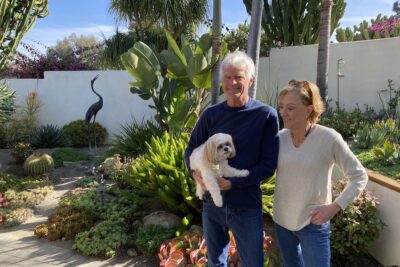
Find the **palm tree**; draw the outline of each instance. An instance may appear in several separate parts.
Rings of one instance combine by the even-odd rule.
[[[131,28],[136,30],[142,38],[146,31],[153,27],[163,29],[173,33],[175,39],[179,38],[182,33],[189,33],[205,19],[207,15],[207,0],[185,0],[187,1],[176,0],[112,0],[109,11],[116,15],[117,20],[121,21],[125,21],[129,23]]]
[[[222,22],[221,21],[221,0],[213,0],[213,19],[212,32],[213,38],[212,51],[213,57],[220,55],[221,33]],[[212,96],[211,103],[215,105],[218,101],[219,91],[219,81],[220,61],[219,58],[213,68],[212,81],[212,91],[211,98]]]
[[[252,2],[251,15],[251,19],[249,36],[248,40],[247,53],[253,60],[255,64],[255,73],[257,76],[260,49],[261,29],[261,24],[262,16],[264,1],[262,0],[253,0]],[[257,79],[255,79],[252,86],[249,91],[249,96],[255,99],[256,95],[257,83]]]
[[[331,26],[331,13],[333,2],[333,0],[322,0],[322,7],[320,19],[320,24],[319,43],[318,48],[317,71],[317,85],[320,90],[322,99],[323,99],[327,105],[328,78],[329,53],[330,24]]]
[[[126,22],[129,24],[129,33],[121,33],[117,31],[115,35],[106,40],[106,45],[103,57],[103,67],[107,68],[120,69],[122,65],[120,61],[120,55],[126,52],[135,42],[140,41],[147,43],[153,48],[160,50],[167,48],[167,41],[164,35],[164,29],[172,34],[175,40],[180,40],[181,33],[191,35],[195,32],[195,28],[207,17],[207,9],[208,5],[207,0],[187,0],[183,1],[179,0],[111,0],[109,11],[115,15],[117,21]]]

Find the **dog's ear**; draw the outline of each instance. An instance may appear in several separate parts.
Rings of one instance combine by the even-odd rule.
[[[215,164],[217,151],[216,150],[216,146],[214,141],[208,140],[207,142],[206,140],[205,146],[204,153],[203,157],[205,158],[206,162],[208,162],[212,164]]]
[[[229,142],[231,146],[232,151],[229,157],[230,158],[231,158],[235,157],[236,153],[236,150],[231,136],[229,136]]]

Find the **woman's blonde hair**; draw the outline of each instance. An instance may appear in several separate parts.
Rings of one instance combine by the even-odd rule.
[[[318,123],[320,116],[325,110],[324,104],[321,98],[320,94],[319,89],[316,84],[312,83],[313,82],[305,81],[291,80],[288,85],[283,88],[279,94],[279,100],[286,95],[291,92],[297,92],[299,95],[303,104],[307,106],[312,105],[313,109],[309,117],[309,121],[312,123]]]

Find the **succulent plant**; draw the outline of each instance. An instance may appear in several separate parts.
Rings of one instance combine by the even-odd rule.
[[[25,160],[24,166],[24,170],[27,175],[31,176],[40,175],[50,171],[54,169],[54,163],[53,158],[49,155],[45,153],[34,153]]]
[[[32,137],[32,146],[36,148],[44,148],[63,147],[68,146],[70,143],[63,129],[55,125],[47,124],[48,125],[43,125],[37,129],[35,131]]]
[[[30,144],[26,143],[17,143],[11,150],[11,152],[10,152],[12,156],[18,164],[22,163],[26,160],[28,156],[32,154],[33,150]]]
[[[43,238],[47,236],[48,234],[48,226],[45,224],[39,224],[41,225],[37,225],[34,229],[34,235],[38,238]]]

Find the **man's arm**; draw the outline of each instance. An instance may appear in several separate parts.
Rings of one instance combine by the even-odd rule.
[[[279,126],[278,117],[275,110],[268,116],[266,125],[264,130],[262,134],[264,135],[262,140],[261,155],[260,161],[254,166],[249,169],[250,175],[244,178],[234,177],[228,180],[231,182],[232,188],[236,188],[243,187],[251,185],[258,184],[263,180],[274,175],[277,166],[279,147]]]

